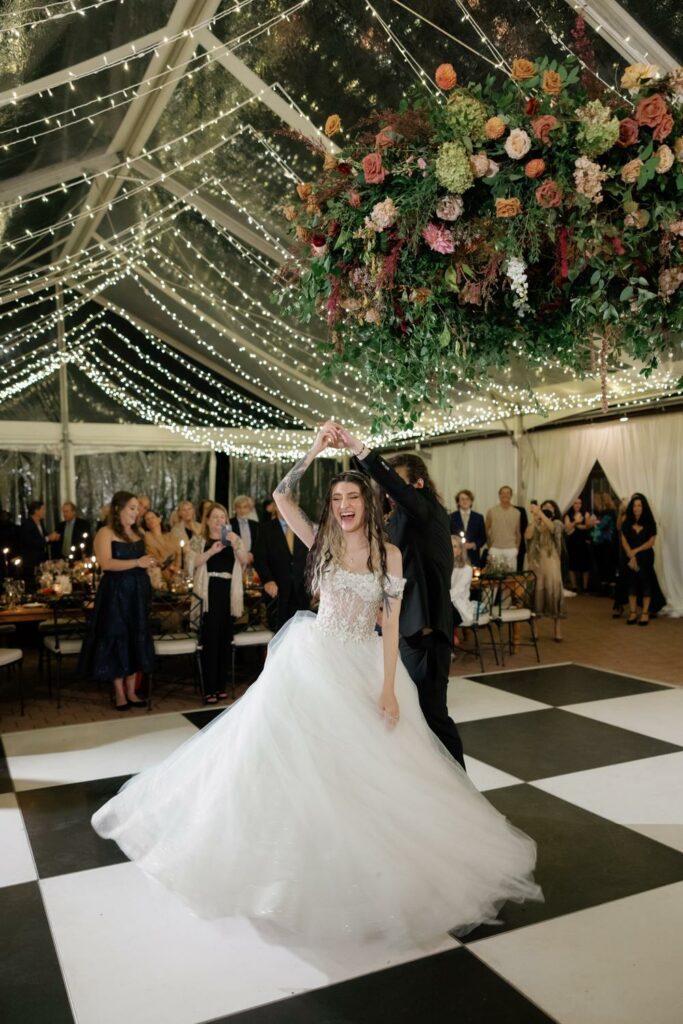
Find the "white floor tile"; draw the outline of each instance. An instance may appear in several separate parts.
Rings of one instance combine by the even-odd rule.
[[[683,1001],[683,956],[681,952],[681,921],[683,917],[683,882],[472,943],[469,949],[561,1024],[681,1024]]]
[[[14,794],[0,794],[0,887],[13,885],[35,880],[37,875],[21,812]]]
[[[567,707],[566,711],[577,714],[665,741],[683,746],[683,687],[670,689],[623,697],[576,704]]]
[[[183,715],[151,716],[139,711],[134,719],[130,712],[125,721],[114,720],[6,734],[3,739],[8,765],[16,790],[20,791],[135,773],[160,761],[198,731]]]
[[[47,879],[40,883],[54,939],[78,1024],[195,1024],[341,980],[455,946],[450,936],[428,949],[406,951],[398,957],[378,947],[373,957],[367,950],[348,950],[343,954],[298,951],[278,944],[240,917],[212,923],[193,916],[179,900],[146,876],[131,863]]]
[[[683,826],[683,752],[617,764],[532,782],[535,787],[617,823],[629,826]]]
[[[469,756],[465,754],[465,761],[468,774],[475,787],[481,792],[511,785],[520,784],[521,780],[507,773]]]
[[[548,705],[498,689],[493,685],[487,685],[464,678],[451,677],[448,689],[448,705],[451,716],[456,723],[545,709]]]
[[[633,830],[655,841],[671,847],[683,852],[683,825],[637,825],[631,824],[629,827]]]

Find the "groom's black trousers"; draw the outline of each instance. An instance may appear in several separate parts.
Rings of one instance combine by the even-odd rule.
[[[441,633],[435,631],[427,634],[419,634],[406,638],[400,637],[400,656],[405,667],[417,688],[420,707],[430,728],[457,761],[465,768],[462,742],[457,727],[448,714],[447,697],[451,652],[451,645]]]

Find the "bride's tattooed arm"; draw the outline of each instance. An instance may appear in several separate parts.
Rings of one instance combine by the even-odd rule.
[[[273,493],[273,498],[277,506],[280,518],[285,520],[290,528],[309,549],[313,545],[315,534],[313,525],[296,501],[294,495],[300,481],[308,468],[319,454],[328,447],[335,447],[339,445],[336,425],[329,421],[321,427],[310,450],[289,471],[276,487]]]

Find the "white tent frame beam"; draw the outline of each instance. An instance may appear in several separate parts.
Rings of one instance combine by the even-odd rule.
[[[272,111],[281,121],[330,153],[339,153],[338,147],[306,117],[291,106],[270,86],[254,72],[233,52],[227,50],[218,38],[207,28],[202,28],[194,34],[197,40],[212,57],[253,95]]]
[[[38,94],[62,87],[66,84],[77,82],[79,79],[102,70],[106,70],[109,65],[129,58],[134,58],[138,52],[155,46],[161,41],[166,33],[166,26],[144,36],[64,69],[0,93],[0,108],[10,105],[15,105],[22,100]]]
[[[666,73],[679,65],[678,61],[652,37],[650,33],[638,22],[615,0],[566,0],[570,7],[585,19],[595,31],[599,33],[611,47],[629,63],[648,63],[657,65],[662,72]]]
[[[138,158],[130,162],[131,169],[139,172],[147,179],[155,181],[173,196],[182,200],[184,204],[194,209],[209,221],[213,221],[232,235],[259,252],[278,266],[284,263],[284,255],[263,236],[241,222],[213,200],[203,197],[197,190],[188,196],[189,188],[171,174],[163,174],[162,170],[144,158]]]
[[[221,0],[177,0],[170,19],[162,34],[166,38],[173,37],[173,41],[159,46],[148,66],[142,83],[108,148],[109,153],[122,153],[124,159],[138,157],[155,128],[177,85],[184,78],[183,66],[198,46],[197,33],[189,32],[194,26],[211,18],[219,7]],[[114,199],[122,186],[126,171],[122,169],[111,177],[94,181],[81,208],[97,210],[90,217],[81,219],[71,232],[62,250],[62,256],[74,255],[85,248],[105,214],[107,205]]]
[[[41,169],[4,180],[0,188],[0,203],[18,200],[32,194],[38,193],[86,175],[100,174],[109,170],[121,162],[120,154],[111,153],[108,149],[102,149],[74,160],[64,161],[49,165]]]

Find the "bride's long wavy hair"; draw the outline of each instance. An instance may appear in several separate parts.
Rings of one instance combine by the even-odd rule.
[[[332,510],[332,494],[339,483],[348,483],[357,485],[362,497],[364,508],[364,522],[363,527],[369,547],[368,568],[369,572],[380,572],[383,577],[387,575],[386,537],[379,502],[369,478],[365,474],[354,471],[347,471],[337,475],[330,482],[314,543],[309,552],[306,567],[306,587],[312,595],[317,594],[324,574],[335,564],[341,565],[344,549],[344,536]]]

